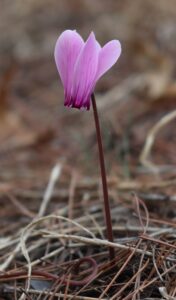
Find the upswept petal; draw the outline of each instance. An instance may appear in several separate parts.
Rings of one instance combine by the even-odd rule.
[[[101,49],[99,55],[98,70],[97,68],[96,80],[97,80],[114,65],[118,59],[121,53],[121,45],[119,41],[117,40],[113,40],[109,42],[102,48]]]
[[[100,50],[100,49],[97,44],[94,33],[91,33],[86,42],[80,53],[76,63],[75,65],[74,80],[73,86],[74,86],[73,94],[73,98],[74,100],[72,104],[73,107],[81,108],[81,107],[89,109],[90,101],[90,95],[92,91],[93,82],[94,82],[97,71],[98,63],[98,58]]]
[[[74,30],[66,30],[61,34],[56,43],[55,48],[54,55],[57,68],[61,78],[62,83],[64,87],[66,98],[71,96],[71,92],[73,83],[74,69],[75,63],[83,46],[84,46],[84,42],[81,36]]]

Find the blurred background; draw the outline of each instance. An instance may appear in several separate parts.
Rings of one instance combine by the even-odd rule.
[[[175,109],[176,84],[175,80],[176,70],[175,66],[176,24],[176,0],[160,0],[156,1],[148,0],[126,0],[122,1],[114,0],[13,0],[1,0],[0,5],[0,114],[0,164],[2,181],[21,180],[35,176],[39,180],[40,174],[47,174],[56,161],[61,161],[70,168],[75,169],[85,175],[98,174],[97,148],[92,111],[84,112],[66,109],[63,105],[63,89],[54,63],[53,52],[55,43],[60,33],[66,29],[76,29],[86,40],[91,30],[95,32],[97,39],[102,45],[112,39],[120,39],[122,46],[122,55],[117,63],[99,82],[96,88],[97,100],[101,122],[108,174],[115,174],[122,178],[130,178],[144,171],[139,159],[142,150],[149,130],[165,115]],[[159,132],[153,147],[151,159],[154,164],[161,166],[172,166],[176,164],[175,146],[176,138],[175,127],[176,123],[174,119]]]

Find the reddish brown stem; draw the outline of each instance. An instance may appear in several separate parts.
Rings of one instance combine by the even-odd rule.
[[[91,97],[92,101],[92,105],[93,107],[94,116],[96,131],[97,140],[99,153],[99,158],[101,173],[102,181],[103,193],[104,199],[105,217],[107,229],[107,237],[110,242],[113,242],[113,237],[112,224],[111,217],[109,200],[108,193],[107,183],[105,165],[104,158],[104,154],[103,150],[101,134],[99,121],[98,114],[95,97],[93,93]],[[109,248],[109,254],[110,260],[113,260],[115,257],[115,253],[114,248],[110,247]]]
[[[98,267],[96,262],[93,258],[89,257],[86,257],[81,259],[76,263],[75,268],[78,271],[81,264],[85,263],[85,262],[90,264],[92,268],[92,272],[85,277],[84,279],[80,280],[69,280],[69,285],[74,286],[83,286],[86,284],[87,284],[92,281],[97,274],[98,270]],[[31,277],[37,278],[39,277],[44,278],[48,280],[55,280],[63,282],[63,284],[67,284],[68,280],[68,279],[65,275],[61,277],[60,277],[57,275],[43,271],[39,271],[35,270],[36,271],[32,271]],[[26,279],[28,275],[26,271],[15,271],[17,272],[12,272],[9,274],[0,274],[0,282],[3,281],[15,280],[20,279]]]

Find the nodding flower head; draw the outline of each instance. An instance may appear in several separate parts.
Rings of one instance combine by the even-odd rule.
[[[56,43],[55,48],[54,55],[57,68],[61,78],[62,83],[64,87],[65,99],[64,105],[68,107],[74,107],[80,109],[85,109],[89,110],[90,106],[91,99],[91,95],[99,78],[106,72],[115,64],[121,53],[121,46],[119,40],[113,40],[109,42],[103,47],[98,43],[93,32],[89,36],[86,42],[84,42],[81,36],[74,30],[65,30],[59,37]]]

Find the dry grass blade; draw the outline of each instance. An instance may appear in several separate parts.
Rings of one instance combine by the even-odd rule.
[[[157,133],[166,125],[174,119],[176,118],[176,110],[173,111],[169,113],[158,121],[150,130],[147,136],[145,144],[140,156],[140,160],[143,165],[153,170],[153,171],[157,172],[157,166],[156,166],[152,163],[149,160],[149,156],[151,152],[151,149],[156,137]]]
[[[106,294],[113,284],[117,279],[121,273],[125,268],[130,261],[132,257],[133,257],[135,253],[138,248],[139,244],[140,246],[140,240],[129,256],[125,262],[122,266],[118,271],[111,281],[107,286],[100,296],[99,299],[103,299],[101,298],[104,297],[105,293]]]
[[[39,210],[38,217],[42,217],[45,214],[47,206],[52,196],[52,195],[56,182],[60,176],[61,175],[62,165],[58,163],[53,168],[51,172],[50,179],[46,190]]]
[[[59,292],[60,293],[55,293],[48,291],[42,291],[30,289],[28,290],[28,294],[35,295],[40,295],[42,293],[43,295],[50,296],[58,297],[58,299],[64,299],[65,295],[65,292],[64,294]],[[80,296],[76,296],[76,299],[79,300],[97,300],[97,298],[93,297]],[[67,294],[67,299],[73,299],[73,295],[69,294]],[[12,292],[13,292],[13,288],[11,288],[7,291]],[[21,289],[17,288],[17,291],[21,292]],[[100,300],[104,300],[107,298],[103,298]]]
[[[164,299],[169,300],[176,300],[176,297],[173,297],[168,294],[165,287],[159,287],[159,291],[164,298]]]

